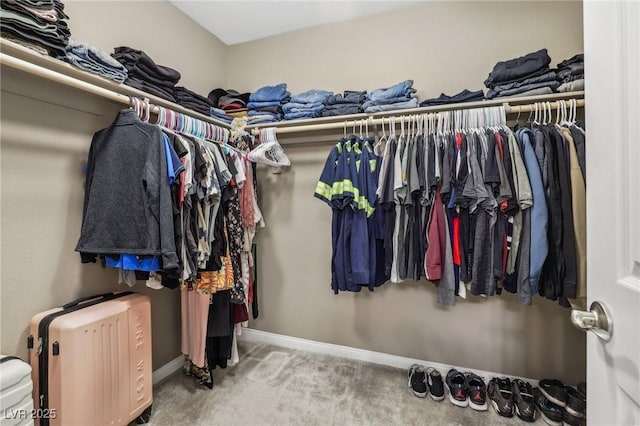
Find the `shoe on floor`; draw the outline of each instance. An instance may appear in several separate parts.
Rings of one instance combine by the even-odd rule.
[[[455,369],[450,369],[446,377],[446,385],[449,390],[450,397],[450,401],[455,405],[461,407],[467,407],[469,402],[468,399],[468,391],[466,385],[466,378],[464,374],[460,372]]]
[[[567,395],[565,410],[567,413],[574,417],[583,418],[586,414],[586,401],[581,393],[572,387],[570,386],[565,386],[565,390]]]
[[[584,426],[586,423],[584,418],[582,417],[575,416],[569,413],[565,410],[564,410],[562,414],[563,420],[563,424],[566,426]]]
[[[483,379],[479,376],[474,373],[470,372],[466,373],[468,395],[469,399],[469,405],[472,409],[480,411],[486,411],[488,407],[487,400],[487,392],[486,385]]]
[[[435,401],[441,401],[445,398],[444,384],[440,372],[431,367],[427,369],[427,382],[429,394],[431,398]]]
[[[522,420],[526,422],[535,422],[536,413],[533,390],[531,385],[526,381],[519,379],[514,379],[512,383],[513,401],[516,415]]]
[[[413,394],[418,397],[423,398],[427,396],[428,391],[426,381],[426,374],[424,366],[413,364],[410,368],[408,372],[408,385],[412,390]]]
[[[491,401],[491,404],[496,412],[501,416],[511,418],[513,415],[513,399],[512,384],[509,378],[496,378],[491,379],[488,385],[487,395]]]
[[[539,411],[543,420],[548,424],[552,426],[563,426],[563,412],[562,408],[554,404],[543,394],[539,388],[534,388],[534,398],[536,407]]]
[[[539,388],[545,397],[554,404],[561,407],[565,407],[566,403],[567,396],[564,384],[560,381],[555,379],[544,379],[539,381]]]

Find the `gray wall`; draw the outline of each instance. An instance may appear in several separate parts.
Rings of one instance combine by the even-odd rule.
[[[2,67],[1,126],[2,233],[1,238],[1,328],[0,353],[27,356],[26,341],[28,324],[34,314],[82,296],[108,291],[127,290],[126,286],[117,284],[117,273],[92,265],[83,265],[74,250],[80,232],[84,181],[82,170],[94,132],[110,124],[122,105],[115,105],[92,96]],[[163,2],[65,2],[73,36],[96,46],[105,52],[111,52],[114,46],[125,45],[145,50],[160,64],[174,67],[182,72],[182,84],[206,95],[210,89],[226,84],[226,45],[191,21],[170,3]],[[140,285],[134,289],[152,296],[153,364],[156,369],[180,354],[180,305],[178,292],[166,290],[154,291]]]
[[[422,98],[479,87],[495,62],[546,46],[555,62],[582,50],[581,2],[430,2],[411,8],[334,25],[317,27],[228,48],[166,2],[66,2],[73,36],[108,52],[115,46],[127,45],[145,50],[159,63],[181,70],[183,85],[206,95],[210,89],[223,86],[246,91],[285,80],[293,92],[316,87],[339,91],[345,89],[373,89],[412,77]],[[462,301],[452,309],[436,305],[432,285],[426,282],[386,285],[372,293],[333,295],[329,287],[330,211],[311,196],[330,145],[339,135],[316,134],[306,139],[320,142],[318,146],[286,147],[295,167],[280,176],[261,170],[261,200],[268,226],[259,233],[260,319],[250,324],[257,329],[455,365],[534,377],[552,376],[574,382],[585,377],[585,338],[569,326],[568,311],[538,298],[531,307],[518,306],[510,296]],[[82,168],[93,132],[109,124],[119,107],[91,96],[2,68],[1,131],[2,243],[0,352],[26,356],[25,341],[29,319],[37,312],[92,293],[126,288],[117,284],[117,274],[94,265],[81,265],[74,249],[80,230],[83,189]],[[151,294],[153,310],[154,367],[160,366],[179,355],[180,314],[178,292],[148,290],[139,285],[136,290]],[[301,140],[282,137],[283,144]]]
[[[278,136],[281,143],[315,142],[320,145],[286,146],[293,165],[287,173],[275,176],[264,170],[260,176],[261,202],[266,216],[267,228],[259,233],[260,318],[250,326],[266,331],[448,364],[537,378],[551,376],[574,382],[585,379],[585,335],[571,327],[568,310],[540,298],[535,299],[533,306],[519,306],[511,295],[488,298],[473,297],[451,308],[436,305],[433,285],[425,281],[386,285],[372,293],[334,295],[330,289],[330,209],[311,196],[331,145],[342,134],[315,134],[296,138],[286,135]],[[229,86],[242,90],[254,89],[263,85],[287,82],[292,93],[312,88],[340,91],[347,89],[373,89],[412,77],[421,98],[456,93],[465,88],[477,91],[496,62],[546,47],[552,58],[552,65],[582,50],[582,4],[578,2],[537,2],[428,2],[417,6],[359,19],[297,31],[231,47],[229,51]]]

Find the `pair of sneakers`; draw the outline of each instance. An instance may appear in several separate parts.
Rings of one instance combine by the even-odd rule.
[[[521,420],[528,422],[534,422],[536,413],[532,386],[527,382],[520,379],[498,378],[497,377],[490,380],[488,387],[488,396],[495,411],[501,416],[512,418],[514,411]]]
[[[543,419],[547,424],[554,426],[561,426],[564,424],[571,426],[581,426],[586,424],[586,392],[584,387],[579,386],[578,389],[570,386],[565,386],[561,381],[554,379],[544,379],[539,381],[539,388],[534,389],[534,397],[536,406],[540,412]]]
[[[424,366],[417,364],[413,364],[408,371],[408,385],[412,390],[413,394],[418,397],[423,398],[427,396],[427,393],[434,401],[442,401],[444,398],[444,387],[441,375],[439,371],[431,367],[426,369]]]
[[[449,390],[450,400],[454,405],[462,407],[470,407],[475,410],[482,411],[487,410],[486,387],[484,380],[479,376],[472,372],[462,373],[455,369],[450,369],[446,377],[446,384]]]

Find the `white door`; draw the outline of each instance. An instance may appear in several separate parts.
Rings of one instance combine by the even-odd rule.
[[[586,81],[587,174],[588,302],[601,301],[608,309],[613,326],[612,337],[608,342],[589,332],[587,343],[587,383],[588,409],[587,416],[589,425],[640,425],[640,79],[640,3],[636,0],[627,2],[593,1],[585,0],[584,5],[585,73]]]

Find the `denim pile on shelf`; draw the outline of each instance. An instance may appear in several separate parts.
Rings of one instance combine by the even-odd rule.
[[[2,37],[42,54],[57,57],[63,56],[71,34],[66,21],[69,17],[64,13],[64,4],[59,0],[2,0],[0,11],[0,31]]]
[[[577,54],[570,58],[561,62],[557,66],[557,78],[560,84],[561,85],[557,88],[558,92],[567,92],[584,90],[584,54]]]
[[[118,83],[123,83],[127,78],[128,73],[126,68],[119,62],[108,55],[85,43],[73,40],[69,40],[65,55],[58,58],[81,69],[98,75]]]
[[[290,120],[306,118],[312,118],[319,117],[325,107],[325,104],[329,96],[331,96],[332,92],[322,90],[312,89],[292,96],[290,101],[282,106],[285,120]]]
[[[128,77],[125,81],[124,84],[146,92],[172,102],[176,102],[175,87],[181,76],[179,72],[171,68],[156,64],[152,58],[143,51],[124,46],[115,48],[111,56],[124,65],[128,72]]]
[[[371,92],[366,96],[366,100],[363,105],[364,112],[369,113],[414,108],[418,106],[418,100],[412,95],[417,91],[412,86],[414,80],[405,80],[391,87],[378,89]]]
[[[361,113],[363,110],[362,106],[366,99],[367,91],[352,91],[348,90],[343,93],[329,96],[326,101],[326,105],[321,114],[324,117],[355,114]]]
[[[546,49],[530,53],[524,56],[497,63],[483,84],[490,89],[486,95],[486,99],[492,99],[498,97],[515,96],[524,96],[543,95],[550,94],[556,91],[560,84],[557,80],[557,75],[555,71],[550,69],[549,65],[551,61]]]
[[[246,105],[249,109],[249,114],[248,124],[268,123],[282,120],[283,116],[283,112],[282,105],[286,103],[290,100],[291,94],[287,90],[287,86],[285,82],[274,86],[265,86],[252,93],[249,98],[250,102]]]
[[[438,97],[424,100],[418,105],[421,107],[435,106],[456,103],[472,102],[484,100],[484,94],[482,90],[474,91],[470,91],[466,89],[457,94],[452,96],[449,96],[443,93]]]
[[[225,111],[219,108],[213,107],[211,107],[210,112],[210,116],[215,119],[218,120],[222,121],[230,125],[234,118],[234,117],[230,115]]]

